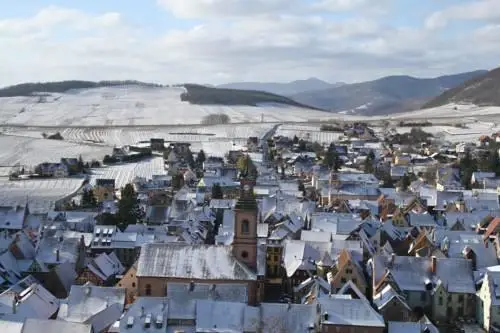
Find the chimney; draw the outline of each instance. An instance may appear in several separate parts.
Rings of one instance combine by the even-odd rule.
[[[18,299],[18,295],[16,292],[13,298],[12,307],[12,313],[15,314],[17,313],[17,307]]]
[[[140,316],[141,318],[144,317],[145,313],[145,309],[144,306],[141,306]]]
[[[437,261],[437,257],[433,256],[431,258],[431,271],[432,273],[436,273]]]
[[[485,243],[485,247],[488,248],[489,246],[489,241],[488,239]]]
[[[56,261],[59,262],[60,260],[60,251],[58,248],[56,251]]]
[[[396,254],[394,253],[392,253],[391,256],[389,264],[389,268],[392,268],[394,264],[396,258]]]
[[[287,305],[287,310],[290,311],[292,306],[292,304],[290,300]]]
[[[195,288],[195,284],[192,280],[189,284],[189,292],[193,292]]]

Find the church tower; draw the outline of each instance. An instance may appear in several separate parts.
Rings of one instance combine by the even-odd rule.
[[[250,269],[256,269],[257,265],[257,235],[258,213],[258,206],[253,191],[255,184],[253,180],[242,178],[240,181],[240,196],[235,207],[234,220],[234,236],[232,246],[233,255],[241,262],[246,264]]]

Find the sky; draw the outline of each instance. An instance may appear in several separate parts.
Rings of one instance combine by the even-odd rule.
[[[500,66],[500,0],[90,0],[80,1],[58,0],[0,0],[0,86],[21,83],[75,79],[92,80],[112,80],[131,79],[167,84],[191,82],[217,84],[240,81],[283,82],[314,77],[330,82],[358,82],[390,75],[410,75],[418,77],[429,77]]]

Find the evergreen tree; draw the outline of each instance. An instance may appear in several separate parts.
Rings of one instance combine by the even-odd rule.
[[[87,189],[83,191],[82,196],[81,202],[81,206],[85,208],[92,208],[97,207],[97,201],[94,194],[92,189]]]
[[[409,187],[411,184],[411,179],[409,175],[405,173],[403,177],[401,179],[399,183],[399,187],[404,191],[407,191]]]
[[[459,165],[460,170],[461,174],[461,179],[462,185],[469,189],[471,188],[471,184],[472,174],[477,171],[478,167],[477,166],[477,161],[474,160],[471,155],[469,151],[467,151],[464,157],[460,160]]]
[[[490,151],[488,165],[488,170],[495,173],[498,178],[500,175],[500,153],[498,147],[496,147]]]
[[[79,172],[83,172],[85,168],[85,165],[81,155],[79,155],[78,162],[78,168]]]
[[[374,167],[375,155],[373,151],[374,150],[371,150],[364,162],[364,172],[367,173],[372,173],[375,171]]]
[[[299,138],[295,135],[294,134],[293,140],[293,144],[298,144],[299,142]]]
[[[132,184],[127,184],[121,191],[121,197],[119,201],[117,217],[118,221],[118,225],[122,231],[129,225],[139,223],[143,220],[145,216],[144,211],[140,208],[138,197]]]
[[[329,147],[323,159],[323,165],[327,166],[329,168],[335,170],[333,171],[337,171],[341,168],[342,164],[342,161],[339,156],[336,149],[335,145],[332,143]]]
[[[215,183],[212,187],[212,199],[223,199],[223,192],[222,188],[219,183]]]
[[[177,174],[172,177],[172,187],[174,190],[178,190],[182,188],[184,185],[184,179],[182,174]]]
[[[306,195],[306,191],[305,186],[302,180],[299,180],[298,183],[298,191],[302,192],[304,196]]]
[[[299,139],[299,150],[301,151],[305,151],[307,149],[306,144],[306,142],[305,141],[301,139],[300,141]]]
[[[186,162],[193,170],[195,167],[195,161],[192,153],[190,149],[187,152],[186,158]]]
[[[203,167],[203,163],[205,162],[206,158],[206,156],[203,150],[200,150],[197,156],[196,160],[196,164],[201,168]]]

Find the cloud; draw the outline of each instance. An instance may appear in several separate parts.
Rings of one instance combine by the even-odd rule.
[[[103,13],[96,15],[68,8],[48,7],[32,17],[0,20],[0,86],[22,82],[72,79],[100,80],[105,79],[134,79],[164,83],[198,82],[203,83],[221,83],[229,81],[287,81],[315,76],[326,80],[351,82],[372,79],[386,75],[401,74],[429,76],[494,66],[500,54],[497,33],[500,29],[495,23],[466,35],[444,37],[429,30],[404,27],[392,27],[373,19],[353,16],[340,21],[331,20],[322,15],[285,13],[264,13],[254,16],[228,20],[206,20],[196,27],[164,31],[154,35],[130,25],[119,13]]]
[[[375,1],[371,0],[321,0],[318,2],[314,3],[312,7],[316,9],[325,10],[333,12],[340,12],[347,11],[360,10],[369,12],[374,13],[385,13],[387,10],[392,0],[379,0]]]
[[[299,0],[210,0],[157,0],[159,4],[171,12],[176,16],[182,18],[215,18],[222,17],[226,18],[233,17],[248,17],[252,15],[268,14],[274,12],[282,12],[292,10],[301,4]]]
[[[457,20],[481,20],[493,22],[500,22],[499,0],[477,0],[448,7],[444,10],[433,13],[426,19],[425,26],[430,29],[436,29],[445,27],[450,21]]]

